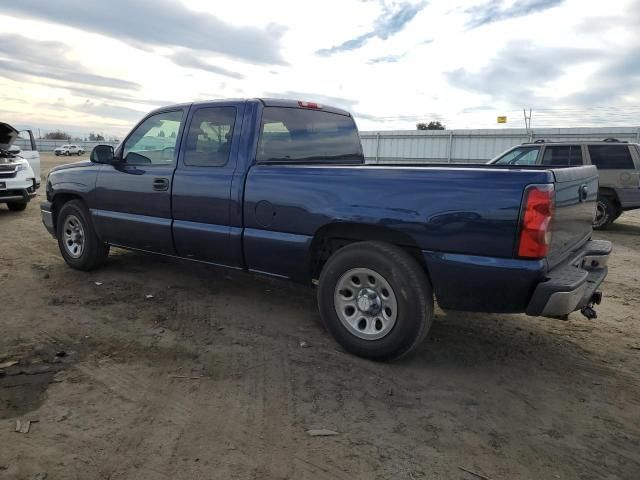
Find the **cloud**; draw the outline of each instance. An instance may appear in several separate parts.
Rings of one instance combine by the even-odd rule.
[[[98,75],[88,72],[80,63],[67,59],[68,47],[60,42],[48,41],[38,41],[17,35],[7,34],[0,34],[0,57],[4,57],[4,60],[0,58],[0,72],[7,77],[16,80],[22,80],[26,77],[45,77],[55,80],[121,89],[137,89],[141,87],[136,83],[116,78]]]
[[[3,2],[0,11],[13,15],[57,23],[129,42],[138,47],[182,47],[230,57],[258,64],[285,64],[280,52],[280,40],[284,31],[282,27],[272,24],[263,29],[233,26],[208,13],[193,11],[181,3],[169,0],[118,0],[102,1],[68,0],[62,2],[33,0]]]
[[[245,79],[244,75],[237,72],[231,71],[219,66],[211,64],[203,60],[199,57],[188,51],[182,49],[175,52],[168,57],[176,64],[183,67],[202,70],[236,79]]]
[[[493,58],[488,65],[476,72],[471,72],[464,68],[458,69],[445,74],[450,83],[454,86],[461,89],[490,96],[495,100],[502,100],[514,105],[532,104],[541,100],[535,92],[535,87],[539,88],[560,77],[573,65],[594,60],[602,56],[597,52],[588,49],[574,48],[551,48],[539,47],[524,41],[519,41],[510,43]],[[562,59],[561,63],[553,59]]]
[[[620,12],[620,16],[591,17],[580,23],[577,28],[599,33],[606,37],[610,30],[622,28],[631,33],[632,38],[626,42],[626,47],[609,50],[603,59],[599,68],[587,80],[588,89],[574,94],[566,98],[569,103],[582,106],[603,105],[610,105],[614,103],[624,103],[628,100],[637,103],[640,98],[640,31],[636,28],[640,23],[640,0],[636,0],[630,4],[627,11]]]
[[[628,99],[633,99],[636,103],[640,98],[640,46],[634,45],[604,64],[588,80],[588,89],[574,94],[567,97],[567,103],[583,106],[604,105],[623,103]]]
[[[387,63],[396,63],[405,56],[403,55],[405,54],[397,54],[393,55],[388,55],[371,59],[367,62],[370,64]]]
[[[70,84],[56,85],[52,85],[46,82],[40,82],[46,85],[64,89],[74,96],[100,100],[110,100],[119,102],[132,103],[144,105],[148,105],[154,107],[158,107],[172,104],[177,102],[166,99],[145,99],[145,97],[129,95],[123,92],[109,89],[95,88]]]
[[[80,111],[85,113],[94,115],[99,117],[103,117],[134,122],[139,120],[148,112],[137,110],[132,108],[101,102],[94,102],[90,100],[87,100],[80,106],[71,107],[70,110],[76,112]]]
[[[359,36],[332,47],[318,50],[316,53],[322,56],[329,56],[339,52],[353,50],[357,49],[363,46],[372,38],[378,38],[384,40],[404,29],[407,24],[422,10],[426,3],[421,2],[415,4],[407,3],[403,3],[390,7],[383,6],[383,13],[374,23],[373,29]]]
[[[496,22],[529,15],[555,7],[564,2],[564,0],[517,0],[507,7],[503,6],[505,0],[490,0],[489,2],[468,8],[465,12],[471,15],[471,19],[466,23],[469,28],[476,28]]]

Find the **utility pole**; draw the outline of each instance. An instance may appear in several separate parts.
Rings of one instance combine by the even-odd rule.
[[[523,108],[524,119],[525,123],[525,128],[528,130],[526,131],[530,130],[531,126],[531,120],[532,112],[531,107],[529,110],[528,115],[526,109]]]
[[[528,115],[527,112],[525,108],[523,108],[523,112],[526,130],[529,137],[529,139],[530,143],[533,139],[533,133],[531,130],[531,121],[532,111],[530,107]]]

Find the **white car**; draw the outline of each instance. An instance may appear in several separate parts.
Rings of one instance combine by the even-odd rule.
[[[76,145],[68,144],[70,145],[64,145],[60,147],[55,148],[54,152],[56,156],[63,155],[69,156],[72,155],[77,155],[79,156],[85,153],[85,151],[83,147]]]
[[[9,124],[0,122],[0,203],[5,203],[11,211],[20,211],[25,209],[29,201],[36,195],[36,191],[40,184],[40,158],[36,148],[32,132],[27,130],[30,138],[31,150],[24,151],[14,144],[15,140],[19,137],[19,132]]]

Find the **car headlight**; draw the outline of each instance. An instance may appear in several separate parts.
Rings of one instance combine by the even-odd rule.
[[[16,171],[24,171],[28,169],[29,167],[29,166],[28,162],[22,162],[18,164],[16,168]]]

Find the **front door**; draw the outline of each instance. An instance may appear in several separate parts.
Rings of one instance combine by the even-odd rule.
[[[174,109],[152,114],[137,126],[118,149],[115,156],[121,160],[111,165],[103,165],[98,173],[96,184],[95,202],[92,211],[98,234],[108,243],[160,253],[174,254],[171,226],[171,188],[185,113],[185,109]]]

